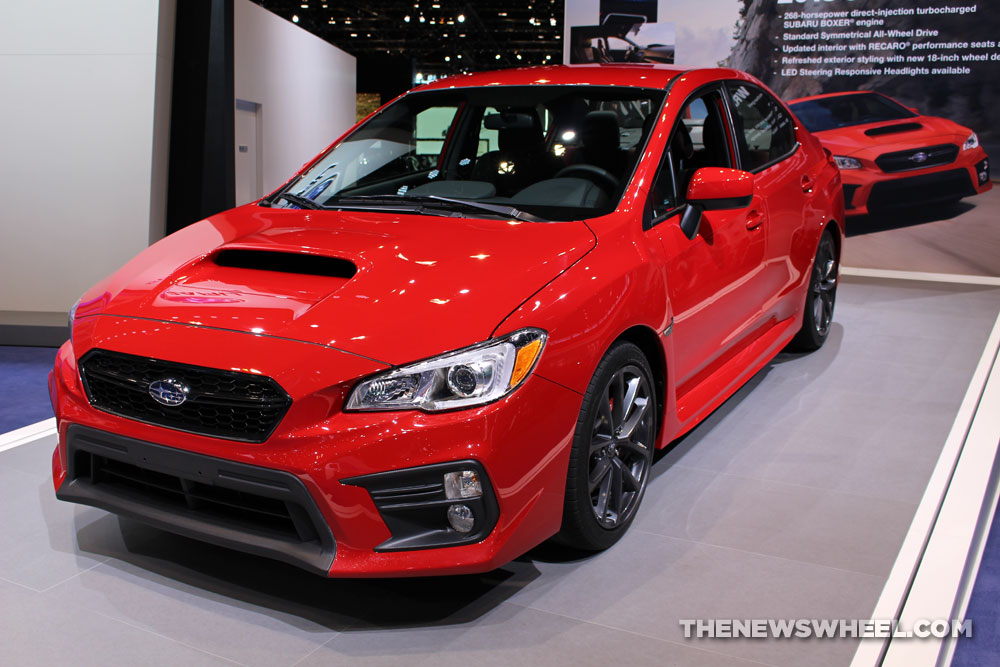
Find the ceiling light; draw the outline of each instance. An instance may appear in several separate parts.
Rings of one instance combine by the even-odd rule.
[[[293,15],[292,17],[292,21],[295,23],[299,23],[299,19],[298,15]]]
[[[495,58],[496,60],[500,60],[501,58],[501,54],[496,54]]]
[[[457,18],[457,21],[461,23],[465,21],[466,19],[465,15],[463,14],[459,14]]]
[[[409,15],[405,15],[403,20],[408,23],[411,19]]]
[[[422,23],[424,23],[426,20],[424,16],[420,16],[419,18],[419,22]]]
[[[450,62],[451,59],[450,56],[445,56],[444,60],[446,61],[444,62]]]

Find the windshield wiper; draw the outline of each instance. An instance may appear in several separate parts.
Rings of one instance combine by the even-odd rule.
[[[543,222],[543,219],[520,210],[515,207],[463,199],[450,198],[437,195],[358,195],[340,198],[330,204],[334,207],[340,202],[350,203],[355,201],[368,203],[378,201],[384,201],[388,203],[395,204],[410,202],[450,208],[458,207],[475,210],[486,211],[506,217],[529,222]]]
[[[284,199],[290,203],[304,209],[317,210],[323,210],[326,208],[310,199],[297,195],[289,193],[283,193],[275,196],[269,200],[269,204],[280,199]]]

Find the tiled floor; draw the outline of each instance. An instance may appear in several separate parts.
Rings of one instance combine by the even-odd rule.
[[[789,665],[848,665],[857,644],[851,640],[763,640],[683,639],[679,618],[865,618],[873,609],[1000,306],[1000,289],[849,279],[842,286],[835,327],[826,348],[809,356],[782,355],[703,424],[660,457],[637,523],[620,543],[603,554],[575,560],[545,546],[500,569],[482,576],[388,581],[326,581],[277,563],[170,535],[96,510],[55,501],[48,475],[52,438],[0,453],[0,502],[5,532],[0,546],[0,665],[71,664],[418,665]]]

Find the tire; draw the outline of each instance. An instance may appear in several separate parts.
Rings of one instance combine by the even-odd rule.
[[[789,348],[795,351],[807,352],[819,349],[827,339],[832,321],[836,298],[838,271],[838,260],[835,242],[832,233],[824,232],[819,244],[812,270],[805,302],[802,327],[790,343]]]
[[[573,441],[568,471],[562,527],[555,540],[578,550],[595,551],[606,549],[619,540],[632,523],[648,483],[657,431],[657,403],[650,365],[642,351],[631,342],[619,342],[611,347],[599,364],[585,394]]]

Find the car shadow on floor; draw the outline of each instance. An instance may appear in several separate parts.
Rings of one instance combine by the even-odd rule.
[[[976,208],[974,203],[963,200],[958,202],[910,207],[876,214],[848,218],[846,224],[846,237],[852,237],[954,219]]]
[[[710,435],[715,427],[741,406],[777,367],[808,357],[813,358],[816,363],[811,364],[810,374],[814,376],[821,375],[833,362],[838,355],[844,334],[844,327],[834,320],[825,344],[818,350],[811,352],[796,352],[785,349],[753,376],[727,400],[690,431],[655,453],[651,479],[652,484],[657,478],[683,459],[684,455]]]
[[[77,528],[79,550],[93,556],[105,556],[103,576],[149,580],[148,588],[164,586],[184,595],[220,601],[240,607],[264,609],[286,615],[293,625],[300,618],[304,629],[316,625],[338,632],[376,628],[408,628],[456,625],[471,622],[492,610],[540,575],[529,562],[517,562],[481,575],[382,579],[325,579],[280,562],[216,546],[163,531],[129,519],[110,514]],[[117,522],[123,542],[118,544],[108,540],[109,522]]]

